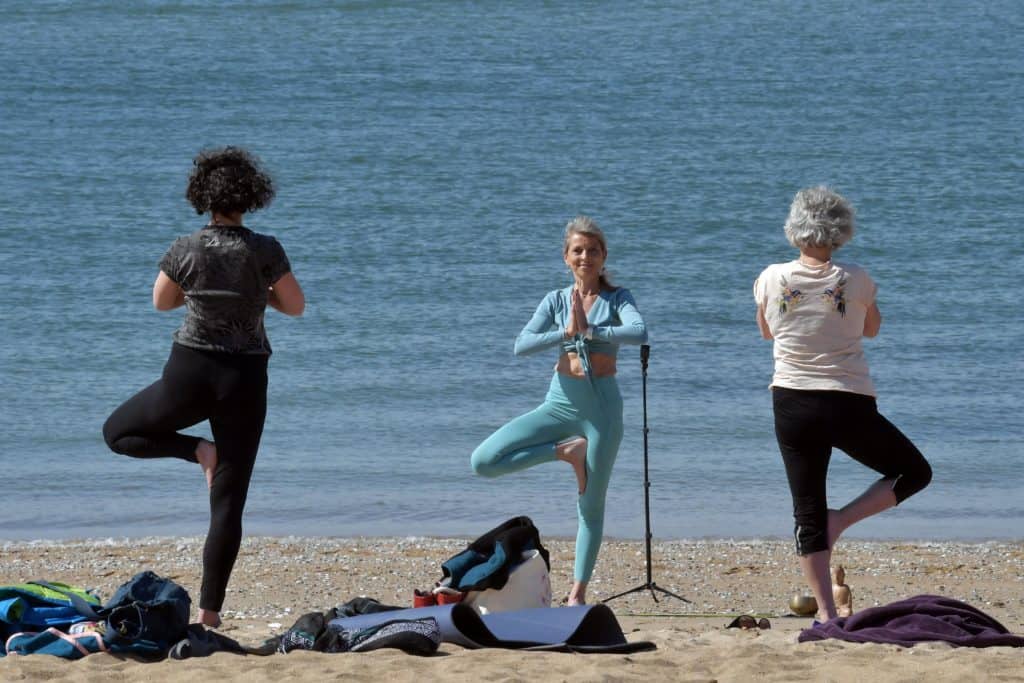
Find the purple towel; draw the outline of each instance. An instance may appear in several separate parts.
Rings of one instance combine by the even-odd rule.
[[[849,617],[839,617],[802,631],[799,637],[800,642],[834,638],[854,642],[888,643],[909,647],[921,642],[934,641],[947,642],[955,646],[985,647],[996,646],[1024,647],[1024,637],[1011,634],[1004,626],[990,616],[968,604],[947,597],[932,595],[919,595],[904,600],[860,611]]]

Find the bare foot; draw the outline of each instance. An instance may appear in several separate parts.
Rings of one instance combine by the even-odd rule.
[[[586,605],[586,590],[587,584],[584,582],[574,582],[573,586],[567,598],[566,602],[568,606]]]
[[[197,459],[206,477],[208,488],[212,488],[213,477],[215,472],[218,460],[216,448],[215,444],[204,439],[200,441],[196,448],[195,453]]]
[[[223,624],[218,612],[209,610],[199,609],[198,618],[199,623],[210,628],[218,628]]]
[[[840,511],[832,509],[828,509],[827,514],[827,536],[828,548],[832,549],[839,538],[843,530],[841,526]]]
[[[560,460],[567,462],[572,465],[577,479],[578,489],[580,496],[585,492],[587,483],[586,459],[587,451],[587,439],[580,437],[559,444],[556,453],[556,457]]]

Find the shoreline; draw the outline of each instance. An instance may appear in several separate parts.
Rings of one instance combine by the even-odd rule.
[[[659,649],[627,656],[530,653],[489,649],[474,651],[443,643],[439,656],[419,658],[394,650],[349,655],[300,652],[260,658],[219,653],[210,657],[148,664],[96,654],[74,663],[45,655],[0,658],[0,679],[94,681],[154,679],[190,683],[197,678],[239,681],[319,680],[327,677],[361,681],[476,681],[515,673],[514,680],[772,680],[777,681],[852,680],[988,680],[1024,666],[1024,650],[1003,647],[980,650],[930,642],[913,648],[831,641],[799,644],[795,638],[812,620],[788,616],[788,599],[796,592],[806,592],[790,542],[773,539],[652,541],[652,577],[656,585],[693,601],[687,603],[662,595],[656,603],[646,590],[609,601],[628,640],[652,640]],[[288,629],[303,613],[325,610],[359,596],[373,597],[388,605],[409,606],[414,588],[427,588],[441,576],[440,563],[464,549],[472,538],[251,536],[244,539],[228,591],[220,633],[251,646]],[[846,540],[837,546],[833,563],[845,565],[857,610],[923,593],[937,593],[968,602],[996,618],[1013,633],[1024,633],[1024,542],[961,543]],[[194,619],[201,571],[202,536],[62,540],[0,541],[0,585],[45,578],[97,589],[104,600],[137,572],[148,568],[183,585],[192,597]],[[644,542],[609,539],[604,542],[588,593],[593,603],[645,582]],[[551,582],[556,606],[571,584],[573,540],[549,537],[542,540],[551,554]],[[743,631],[723,628],[738,613],[755,613],[771,619],[770,631]]]
[[[34,545],[48,544],[61,545],[116,542],[120,543],[147,542],[161,540],[188,540],[205,538],[205,533],[166,534],[158,533],[82,535],[33,537],[5,536],[0,530],[0,548],[15,544]],[[940,544],[966,545],[1007,544],[1024,544],[1024,533],[1014,536],[995,536],[963,537],[957,536],[934,538],[915,536],[844,536],[841,543],[857,543],[876,544],[899,543],[926,546]],[[244,543],[245,538],[295,540],[307,539],[348,540],[385,539],[438,541],[459,540],[469,543],[473,538],[467,535],[453,534],[390,534],[386,533],[338,534],[256,533],[242,537]],[[790,537],[783,535],[715,535],[671,537],[654,534],[652,545],[671,543],[791,543]],[[605,535],[603,543],[643,543],[643,536],[612,536]],[[541,542],[554,541],[574,542],[574,536],[553,534],[545,534]]]
[[[224,608],[225,618],[262,610],[254,588],[278,589],[291,614],[324,609],[357,596],[368,596],[393,605],[408,605],[414,588],[427,588],[441,577],[440,563],[464,549],[473,538],[361,536],[343,537],[253,536],[243,539]],[[984,609],[1006,610],[1006,616],[1024,626],[1024,541],[922,541],[841,539],[833,555],[833,565],[844,564],[857,609],[883,604],[915,594],[936,593],[963,600]],[[655,603],[644,593],[616,599],[616,613],[648,612],[655,606],[669,614],[757,612],[785,616],[790,595],[805,590],[791,541],[775,539],[726,539],[652,540],[652,576],[657,585],[694,601],[690,605],[676,601]],[[152,536],[19,541],[0,540],[0,585],[43,578],[96,588],[105,598],[138,571],[148,569],[173,578],[194,594],[201,575],[202,536]],[[594,602],[644,582],[646,575],[644,542],[638,540],[605,539],[588,592]],[[553,599],[556,604],[571,583],[574,540],[549,536],[541,540],[550,552]],[[292,577],[291,587],[279,586],[278,570]]]

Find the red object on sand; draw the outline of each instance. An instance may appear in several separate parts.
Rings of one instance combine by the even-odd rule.
[[[428,591],[422,591],[418,589],[414,589],[413,606],[415,608],[437,605],[437,600],[434,594]]]
[[[436,600],[438,605],[452,604],[461,602],[465,595],[463,592],[452,593],[440,592],[435,594]]]

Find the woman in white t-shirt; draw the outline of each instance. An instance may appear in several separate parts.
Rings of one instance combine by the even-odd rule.
[[[830,578],[830,552],[842,532],[856,522],[894,506],[925,487],[931,480],[931,468],[916,447],[877,410],[874,391],[860,339],[877,335],[882,321],[875,298],[877,287],[865,270],[855,265],[832,261],[833,252],[854,235],[854,211],[847,200],[824,186],[800,190],[794,198],[784,230],[789,242],[801,252],[797,260],[768,266],[754,283],[758,325],[764,338],[774,341],[775,370],[771,385],[777,437],[793,500],[796,545],[802,571],[818,603],[818,621],[836,617]],[[826,497],[826,474],[833,446],[882,474],[882,478],[843,508],[828,509]]]

